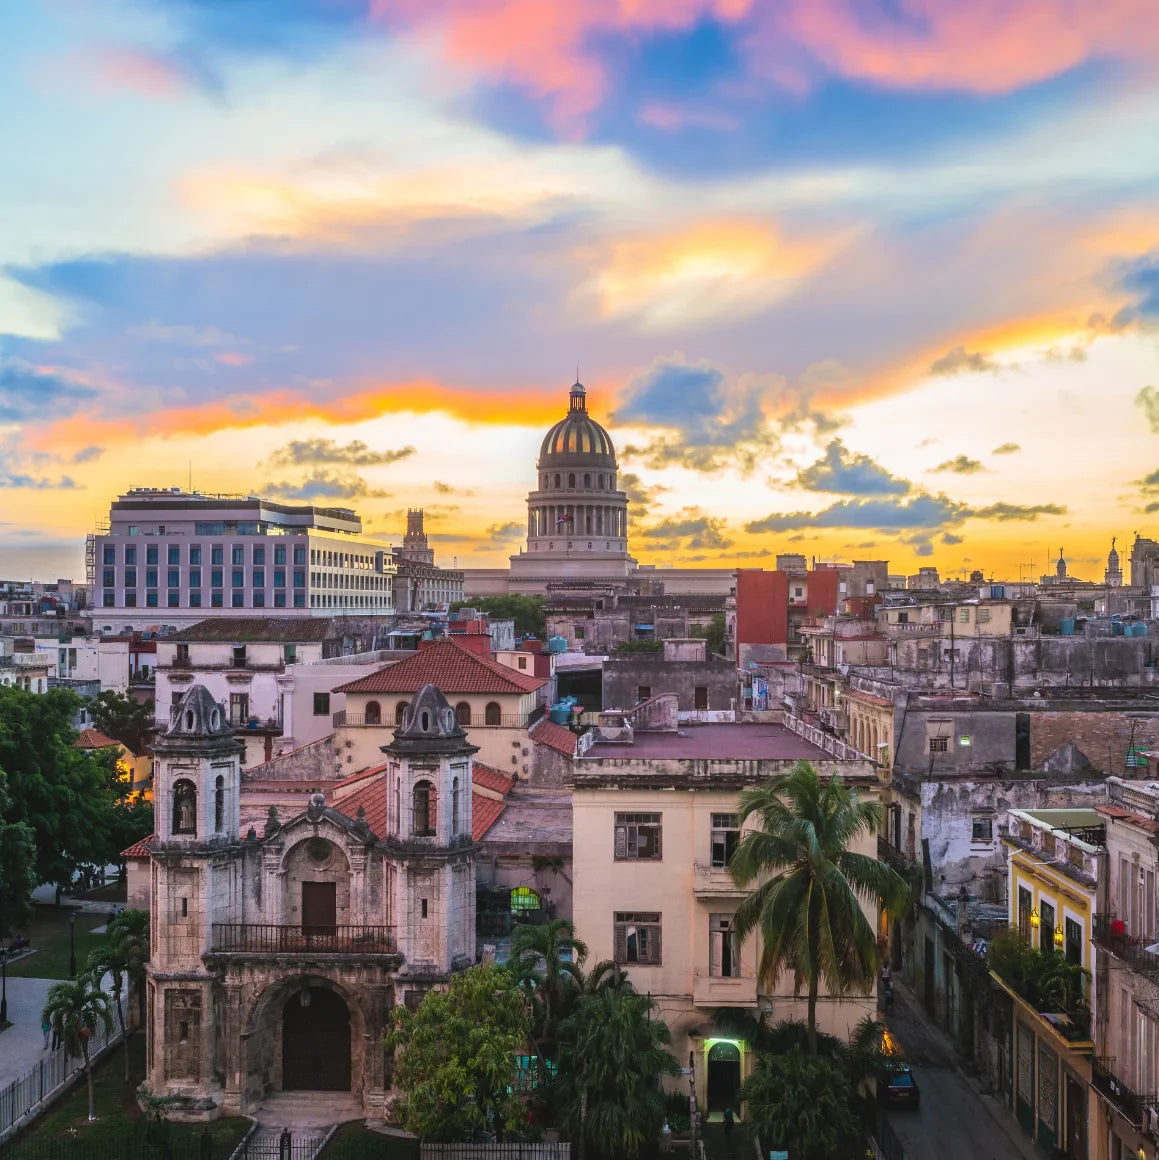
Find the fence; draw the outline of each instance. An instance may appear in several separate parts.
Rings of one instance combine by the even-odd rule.
[[[869,1134],[869,1141],[876,1160],[906,1160],[903,1146],[886,1117],[879,1112]]]
[[[61,1093],[83,1066],[83,1060],[69,1058],[63,1050],[58,1050],[0,1091],[0,1141],[7,1139],[14,1127],[37,1114],[57,1095]],[[108,1034],[103,1028],[99,1028],[90,1043],[90,1059],[93,1063],[107,1048],[120,1040],[119,1028]]]
[[[114,1141],[105,1136],[93,1140],[81,1137],[66,1139],[30,1140],[0,1147],[0,1156],[5,1160],[121,1160],[228,1160],[229,1148],[215,1142],[207,1130],[185,1125],[168,1125],[159,1133],[150,1125],[140,1125],[128,1129],[125,1135]]]
[[[570,1142],[551,1143],[497,1143],[483,1144],[461,1143],[422,1144],[421,1149],[421,1160],[570,1160]]]

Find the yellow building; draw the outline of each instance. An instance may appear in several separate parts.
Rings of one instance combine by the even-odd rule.
[[[573,762],[574,921],[578,935],[589,945],[589,963],[611,958],[623,966],[637,990],[651,995],[672,1033],[672,1049],[683,1066],[692,1058],[699,1106],[709,1113],[738,1107],[737,1090],[755,1062],[743,1041],[714,1023],[715,1009],[733,1008],[774,1021],[806,1018],[806,998],[793,996],[791,975],[783,975],[774,993],[766,994],[758,984],[759,937],[740,944],[731,931],[733,915],[742,897],[726,865],[740,838],[737,811],[739,791],[785,772],[800,757],[812,761],[824,778],[835,772],[874,800],[880,792],[873,764],[867,760],[837,761],[778,724],[727,724],[682,727],[680,732],[637,732],[614,742],[597,741]],[[817,1011],[820,1030],[844,1037],[876,1004],[869,993],[836,1001],[824,994]],[[856,849],[876,858],[876,838],[865,834]],[[865,906],[866,916],[876,929],[876,905]]]
[[[1009,826],[1002,838],[1008,852],[1009,922],[1029,947],[1058,955],[1092,972],[1092,939],[1101,853],[1105,844],[1105,819],[1093,809],[1009,810]],[[1086,980],[1084,1002],[1071,1004],[1071,1010],[1057,1010],[1058,1001],[1045,1011],[1022,995],[1013,979],[1004,979],[996,971],[993,976],[1013,1000],[1013,1042],[1014,1108],[1020,1124],[1043,1148],[1062,1148],[1068,1157],[1084,1160],[1088,1155],[1090,1129],[1095,1109],[1091,1089],[1093,1044],[1091,1018],[1097,1000],[1092,975]]]
[[[147,801],[153,801],[152,780],[153,758],[148,754],[140,756],[133,754],[125,745],[93,728],[82,729],[72,747],[92,752],[116,750],[116,768],[119,779],[123,784],[126,798],[138,793]]]

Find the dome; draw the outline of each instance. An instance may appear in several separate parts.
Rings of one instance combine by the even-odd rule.
[[[615,470],[616,466],[614,445],[606,430],[589,416],[586,409],[586,393],[584,387],[577,381],[570,390],[568,415],[549,430],[542,441],[538,468],[588,466]]]

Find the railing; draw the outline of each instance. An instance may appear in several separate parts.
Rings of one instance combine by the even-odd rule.
[[[350,925],[315,926],[266,924],[213,924],[211,942],[211,953],[227,953],[305,954],[310,953],[363,955],[395,953],[396,941],[393,927]]]
[[[731,895],[740,897],[744,892],[736,884],[727,866],[713,866],[694,862],[694,893],[723,896]]]
[[[908,856],[906,852],[892,845],[884,835],[879,834],[877,840],[878,860],[884,862],[900,873],[904,873],[914,866],[914,860]]]
[[[1095,914],[1093,925],[1093,940],[1096,945],[1113,954],[1136,971],[1155,980],[1159,980],[1159,951],[1152,951],[1146,948],[1153,946],[1159,947],[1159,936],[1154,935],[1141,937],[1129,935],[1123,922],[1112,913]]]
[[[799,717],[786,713],[782,722],[785,727],[821,749],[838,760],[863,760],[873,762],[872,758],[858,752],[855,748],[814,726],[808,724]]]
[[[701,1007],[717,1007],[732,1006],[755,1007],[757,1001],[756,980],[754,976],[721,976],[696,973],[694,977],[694,1004]]]
[[[386,728],[392,731],[400,727],[393,714],[393,706],[390,713],[377,716],[343,710],[336,712],[332,715],[332,723],[335,728]],[[502,727],[509,728],[526,728],[533,723],[532,717],[521,714],[499,714],[488,719],[482,714],[475,714],[469,721],[457,716],[458,723],[465,729],[472,729]]]
[[[1154,1095],[1148,1098],[1142,1097],[1130,1089],[1113,1071],[1114,1057],[1097,1057],[1092,1060],[1092,1086],[1118,1108],[1136,1128],[1143,1128],[1147,1122],[1146,1110],[1156,1105],[1156,1099]]]

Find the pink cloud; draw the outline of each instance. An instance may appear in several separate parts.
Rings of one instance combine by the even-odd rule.
[[[738,119],[726,113],[699,106],[690,106],[660,101],[649,101],[642,106],[637,115],[638,122],[663,132],[676,132],[689,127],[728,131],[735,130],[739,125]]]
[[[232,367],[243,367],[249,365],[253,362],[253,357],[244,353],[236,352],[222,352],[213,355],[214,360],[224,365]]]
[[[188,79],[183,72],[171,62],[157,55],[136,49],[108,49],[99,53],[93,64],[93,74],[97,87],[107,92],[124,91],[135,93],[153,99],[176,99],[188,86]]]

